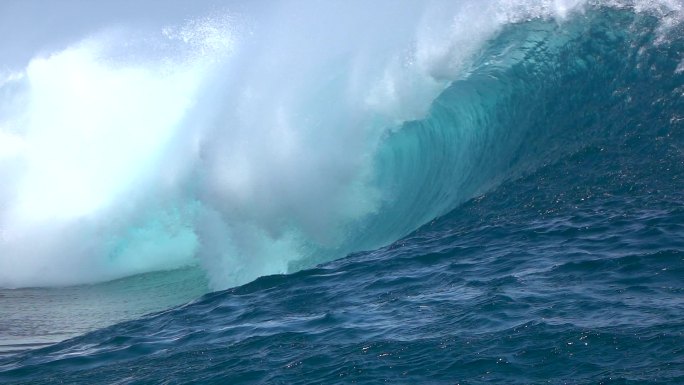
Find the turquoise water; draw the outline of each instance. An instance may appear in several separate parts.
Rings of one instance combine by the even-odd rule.
[[[396,193],[390,200],[386,195],[376,212],[362,221],[348,221],[347,242],[362,250],[327,263],[331,254],[315,254],[327,247],[307,245],[315,252],[289,262],[291,274],[266,275],[234,288],[208,293],[186,304],[143,316],[166,306],[129,314],[130,320],[108,327],[96,322],[82,329],[97,330],[48,346],[0,358],[0,383],[272,383],[283,384],[340,383],[531,384],[682,384],[684,378],[684,31],[670,13],[637,12],[632,8],[590,6],[562,23],[544,17],[509,23],[478,50],[464,75],[447,83],[421,119],[409,120],[383,134],[373,158],[373,183]],[[185,301],[178,293],[196,295],[181,283],[203,281],[187,272],[143,276],[147,286],[164,281],[161,291],[171,292],[168,305]],[[22,310],[14,310],[10,329],[21,322]],[[149,291],[128,282],[136,294]],[[23,298],[25,291],[2,291]]]

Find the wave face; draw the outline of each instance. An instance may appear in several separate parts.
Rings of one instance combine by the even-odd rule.
[[[506,179],[514,178],[560,156],[567,149],[529,148],[545,141],[539,137],[578,131],[565,122],[549,123],[529,112],[559,91],[550,75],[561,45],[578,33],[565,24],[595,6],[579,1],[500,1],[483,6],[478,1],[407,2],[398,8],[394,2],[346,2],[323,6],[314,2],[259,4],[229,3],[218,9],[210,3],[197,5],[201,10],[184,17],[185,7],[172,2],[159,20],[144,22],[108,9],[96,13],[92,5],[80,4],[78,13],[107,27],[81,27],[32,51],[7,57],[0,83],[0,203],[0,287],[10,288],[94,283],[143,273],[193,266],[203,267],[213,290],[236,286],[262,275],[291,272],[358,251],[385,246]],[[530,29],[492,46],[486,43],[514,23],[535,19],[541,30]],[[678,3],[633,6],[675,23]],[[21,31],[28,23],[20,12],[2,22]],[[541,62],[529,69],[525,55],[534,55]],[[549,53],[535,52],[533,44],[547,45]],[[35,12],[68,13],[68,9],[47,9]],[[113,20],[100,20],[109,11]]]
[[[233,383],[376,383],[380,380],[404,383],[554,383],[675,384],[684,382],[684,338],[682,334],[684,279],[684,31],[679,20],[679,2],[656,4],[585,4],[562,20],[530,14],[492,29],[493,36],[468,53],[468,61],[457,64],[456,79],[443,61],[431,78],[448,79],[419,119],[406,120],[390,129],[377,114],[298,116],[316,123],[316,146],[362,168],[368,166],[368,174],[350,174],[343,184],[315,185],[315,191],[341,200],[335,209],[314,207],[325,221],[343,214],[330,211],[345,207],[341,234],[299,212],[286,227],[261,228],[296,195],[317,207],[317,198],[276,178],[268,193],[250,190],[240,205],[230,200],[207,215],[207,202],[223,202],[205,196],[201,174],[192,186],[194,203],[157,218],[160,229],[185,217],[208,215],[234,235],[221,213],[245,214],[256,208],[255,194],[279,195],[273,203],[247,222],[266,236],[284,242],[288,228],[309,236],[304,243],[313,250],[343,250],[386,242],[394,235],[411,232],[395,243],[287,275],[264,276],[246,285],[206,295],[193,303],[93,332],[50,347],[0,360],[0,379],[5,383],[93,382],[142,383],[172,382]],[[316,153],[298,151],[299,140],[288,130],[275,139],[260,131],[260,145],[292,143],[295,162],[263,157],[254,166],[278,173],[291,166],[319,182],[326,175],[348,170],[343,164],[320,164]],[[332,144],[331,132],[353,118],[363,130]],[[198,230],[212,221],[200,221],[187,228],[202,251],[213,229]],[[251,165],[253,153],[211,151],[205,157],[246,157],[240,165]],[[260,113],[246,105],[245,119],[285,119],[288,115]],[[279,260],[304,266],[317,261],[315,255]],[[352,211],[344,202],[350,195],[369,199]],[[394,92],[408,86],[389,81],[380,92]],[[218,135],[210,147],[236,146]],[[257,186],[257,174],[246,174],[240,183]],[[329,72],[336,84],[347,81],[346,73]],[[349,152],[350,143],[360,140],[365,151]],[[275,90],[282,83],[267,77],[263,85]],[[369,124],[378,126],[378,132],[363,131]],[[362,159],[370,142],[371,159]],[[256,99],[274,97],[255,93]]]

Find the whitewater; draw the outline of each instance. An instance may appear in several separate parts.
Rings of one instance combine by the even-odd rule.
[[[684,150],[684,3],[677,0],[647,1],[549,0],[317,2],[313,1],[89,2],[66,0],[53,3],[7,1],[0,8],[0,47],[0,155],[0,382],[17,383],[305,383],[607,383],[681,383],[684,379]]]

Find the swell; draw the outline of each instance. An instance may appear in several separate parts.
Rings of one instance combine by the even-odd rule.
[[[16,240],[3,233],[0,241],[1,285],[18,286],[96,282],[144,272],[201,264],[215,290],[238,285],[263,275],[291,272],[359,251],[387,245],[472,198],[580,150],[626,136],[635,137],[679,123],[677,104],[681,99],[681,27],[676,7],[604,6],[591,3],[558,19],[521,1],[522,14],[500,20],[488,14],[469,25],[465,10],[456,34],[439,36],[439,43],[457,41],[433,63],[425,64],[428,74],[397,71],[386,87],[363,83],[375,79],[377,68],[364,66],[364,55],[345,61],[337,51],[317,62],[309,57],[319,46],[297,46],[308,38],[306,26],[292,32],[293,39],[269,51],[273,31],[267,31],[242,48],[235,48],[241,32],[236,26],[226,36],[200,24],[200,39],[182,28],[163,31],[172,42],[185,41],[189,54],[161,71],[156,67],[112,69],[100,63],[91,46],[102,43],[95,39],[29,66],[36,74],[49,75],[72,64],[83,64],[93,78],[112,76],[125,85],[121,99],[136,92],[138,82],[150,87],[142,96],[163,101],[151,109],[139,112],[135,98],[112,124],[99,122],[109,116],[110,105],[100,106],[102,114],[85,117],[105,125],[103,136],[90,144],[106,153],[101,170],[67,150],[74,145],[57,132],[38,137],[49,151],[39,155],[29,197],[2,189],[2,193],[47,203],[26,206],[30,214],[47,218],[45,223],[21,222]],[[421,114],[412,101],[429,102],[435,90],[444,89],[430,105],[424,118],[393,126],[394,121]],[[43,177],[54,163],[83,173]],[[27,165],[19,162],[0,169],[11,180]],[[140,122],[125,119],[129,115],[153,126],[139,142]],[[634,124],[656,109],[667,111],[651,118],[659,124]],[[388,50],[403,48],[405,36],[398,36]],[[3,214],[13,208],[11,199],[3,197]],[[272,70],[272,56],[280,59],[283,70]],[[381,55],[390,73],[398,66]],[[7,215],[2,232],[16,225]],[[133,41],[132,45],[143,51],[149,42]],[[281,71],[291,70],[293,79],[283,81]],[[173,44],[161,48],[163,54],[175,52]],[[52,151],[53,139],[67,147]],[[80,110],[81,98],[68,106]],[[334,71],[323,65],[335,62]],[[396,78],[411,78],[403,84]]]

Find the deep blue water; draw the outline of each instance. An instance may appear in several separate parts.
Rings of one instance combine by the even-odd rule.
[[[679,24],[664,32],[659,19],[648,14],[597,7],[562,25],[542,19],[511,25],[485,48],[470,74],[441,93],[424,120],[410,122],[387,136],[376,161],[386,173],[377,177],[382,183],[405,185],[394,209],[362,229],[371,240],[377,227],[385,234],[402,232],[407,225],[449,206],[454,191],[474,197],[444,216],[438,217],[385,248],[359,253],[292,274],[267,276],[233,289],[207,294],[192,303],[105,328],[44,348],[0,359],[0,383],[230,383],[309,384],[313,383],[558,384],[684,384],[684,31]],[[468,164],[453,150],[468,132],[470,136]]]

